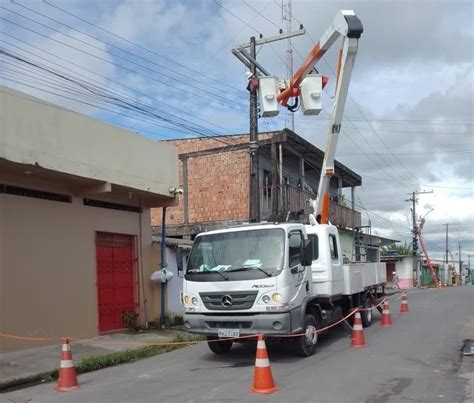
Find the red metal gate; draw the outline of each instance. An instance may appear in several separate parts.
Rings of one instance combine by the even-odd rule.
[[[96,241],[97,278],[99,321],[99,332],[114,330],[126,327],[124,316],[131,317],[136,313],[134,282],[134,236],[97,232]]]

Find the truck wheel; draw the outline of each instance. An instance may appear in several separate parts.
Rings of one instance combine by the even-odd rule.
[[[213,353],[218,354],[224,354],[230,351],[231,348],[233,344],[233,340],[227,340],[219,339],[219,337],[213,336],[208,336],[207,338],[209,350],[210,349]]]
[[[361,311],[361,316],[363,327],[370,327],[372,323],[373,315],[373,314],[372,310]],[[372,308],[372,304],[369,297],[368,296],[364,299],[363,308],[366,308],[364,309]]]
[[[308,357],[313,355],[316,350],[318,338],[318,333],[314,332],[318,329],[318,324],[316,320],[313,315],[309,314],[305,316],[303,327],[304,336],[297,337],[295,341],[295,349],[297,354],[304,357]]]

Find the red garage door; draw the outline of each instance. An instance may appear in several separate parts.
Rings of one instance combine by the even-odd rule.
[[[96,238],[97,276],[98,299],[99,321],[99,332],[114,330],[124,328],[124,312],[136,312],[134,281],[134,237],[126,235],[98,232]]]

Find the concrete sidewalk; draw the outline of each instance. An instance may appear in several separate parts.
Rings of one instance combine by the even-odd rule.
[[[52,371],[58,368],[59,364],[62,344],[58,343],[53,345],[38,347],[30,349],[4,353],[0,353],[0,393],[6,389],[17,387],[23,384],[39,381]],[[145,346],[148,343],[169,341],[178,334],[183,334],[184,332],[177,330],[166,330],[162,331],[143,331],[118,333],[100,336],[86,340],[71,342],[71,347],[73,358],[75,364],[79,363],[81,359],[94,356],[98,356],[129,349],[134,349]]]

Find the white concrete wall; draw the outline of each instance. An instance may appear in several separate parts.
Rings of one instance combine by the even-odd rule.
[[[47,169],[102,181],[160,195],[169,196],[169,187],[178,187],[178,160],[176,148],[126,131],[68,110],[63,109],[19,92],[0,86],[0,158],[19,163],[37,165]]]
[[[399,287],[407,289],[413,287],[413,256],[405,256],[401,261],[397,261],[395,265],[396,272],[398,276],[399,280]]]
[[[173,272],[174,276],[167,284],[167,301],[166,308],[168,316],[176,315],[181,316],[185,313],[180,301],[180,293],[183,288],[183,279],[178,276],[176,248],[167,246],[165,250],[165,260],[167,264],[166,270]],[[189,254],[189,251],[183,250],[182,256],[183,262],[183,272],[180,274],[183,275],[186,268],[186,258]]]

